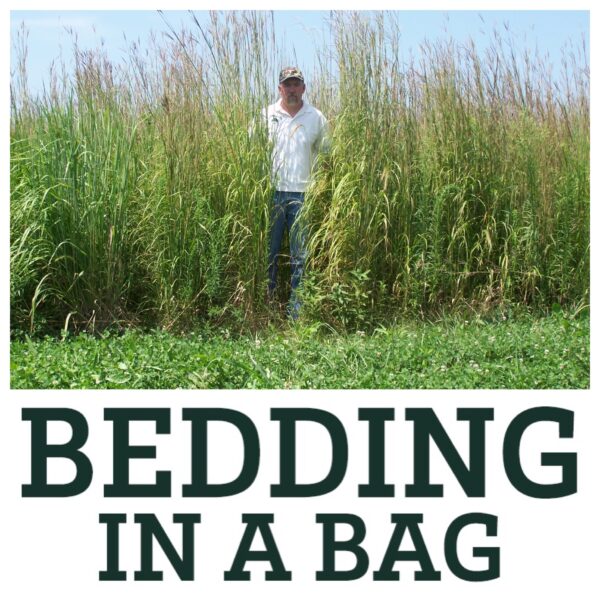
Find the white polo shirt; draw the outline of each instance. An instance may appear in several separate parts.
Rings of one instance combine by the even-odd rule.
[[[281,99],[275,103],[269,106],[266,111],[266,116],[270,140],[273,144],[272,165],[272,175],[275,188],[279,191],[304,192],[307,188],[312,167],[325,136],[327,123],[323,114],[317,109],[305,101],[299,112],[293,117],[281,107]]]

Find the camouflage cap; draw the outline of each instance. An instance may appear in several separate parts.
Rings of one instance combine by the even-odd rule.
[[[304,77],[301,71],[296,67],[286,67],[281,70],[279,74],[279,84],[286,80],[290,78],[296,78],[303,82],[304,82]]]

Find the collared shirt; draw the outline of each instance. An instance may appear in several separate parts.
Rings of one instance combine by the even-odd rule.
[[[317,109],[305,101],[299,112],[293,117],[282,108],[281,99],[266,109],[266,116],[270,140],[273,144],[272,165],[272,174],[274,186],[278,191],[299,192],[304,192],[307,188],[313,163],[325,138],[327,122],[323,114]]]

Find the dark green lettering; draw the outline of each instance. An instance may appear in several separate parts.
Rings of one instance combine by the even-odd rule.
[[[179,577],[182,581],[190,581],[194,579],[194,525],[201,522],[201,514],[173,514],[173,523],[182,523],[182,550],[181,555],[178,554],[166,533],[155,515],[151,514],[136,514],[134,520],[141,525],[141,568],[133,574],[136,581],[163,581],[163,571],[153,569],[153,539],[157,541]]]
[[[106,529],[107,539],[107,567],[105,571],[99,572],[99,581],[126,581],[126,572],[119,569],[119,527],[121,523],[126,523],[127,519],[126,514],[99,514],[99,522],[107,525]]]
[[[562,477],[560,483],[550,484],[542,484],[534,482],[525,475],[520,461],[520,446],[522,437],[526,429],[532,424],[546,421],[559,423],[559,438],[572,438],[574,426],[574,412],[554,407],[537,407],[523,411],[512,421],[506,431],[503,448],[503,457],[506,474],[512,485],[520,492],[534,498],[546,499],[564,497],[577,492],[577,453],[541,453],[541,466],[560,466],[562,470]]]
[[[407,485],[405,489],[407,497],[443,497],[443,485],[430,483],[430,438],[434,441],[466,494],[470,497],[485,497],[485,421],[493,420],[494,412],[492,408],[457,408],[457,419],[469,421],[469,468],[464,463],[433,410],[429,408],[406,408],[406,419],[414,421],[414,483]]]
[[[395,489],[394,485],[385,483],[385,422],[394,420],[395,412],[393,408],[359,408],[359,420],[366,420],[369,424],[369,480],[368,484],[360,484],[358,488],[359,492],[359,497],[393,497]]]
[[[452,573],[461,579],[474,582],[491,580],[500,577],[500,551],[498,547],[488,548],[473,547],[473,557],[483,557],[488,559],[488,569],[476,571],[465,568],[459,560],[457,548],[459,533],[467,526],[473,524],[481,524],[485,526],[486,536],[497,536],[497,517],[486,513],[469,513],[459,517],[451,523],[447,531],[444,544],[446,561]]]
[[[247,525],[232,565],[229,571],[224,572],[224,581],[250,581],[250,572],[244,570],[247,561],[269,561],[272,570],[265,573],[265,580],[270,581],[291,581],[291,572],[286,570],[282,560],[269,525],[275,520],[273,514],[242,514],[242,522]],[[266,550],[251,550],[251,545],[258,530],[261,534]]]
[[[86,419],[80,412],[67,408],[22,408],[22,419],[31,422],[31,483],[22,486],[22,497],[66,497],[75,496],[84,492],[89,486],[92,480],[93,472],[92,464],[87,456],[80,450],[87,440],[89,431]],[[65,458],[74,463],[76,470],[75,478],[71,482],[62,484],[49,484],[47,476],[48,458]],[[70,425],[72,432],[71,439],[64,444],[47,444],[48,425],[49,421],[63,421]]]
[[[342,423],[332,414],[324,410],[306,408],[290,409],[283,408],[279,409],[273,408],[271,412],[271,419],[280,421],[280,483],[271,487],[271,496],[276,497],[307,497],[327,494],[334,490],[342,481],[346,472],[348,456],[348,444],[346,434]],[[296,482],[296,425],[298,421],[312,421],[325,427],[329,434],[332,444],[332,452],[331,467],[328,474],[322,481],[309,484],[300,484]]]
[[[316,522],[323,524],[323,569],[316,573],[316,581],[345,581],[358,579],[366,573],[369,565],[369,559],[367,553],[360,545],[366,534],[366,528],[362,519],[352,514],[316,514]],[[338,571],[335,567],[335,553],[344,551],[352,553],[356,559],[356,565],[352,570]],[[337,524],[346,524],[352,527],[353,532],[350,540],[340,541],[335,539],[335,528]]]
[[[131,421],[155,421],[157,434],[170,434],[170,408],[106,408],[104,412],[104,418],[113,422],[113,484],[103,486],[106,497],[170,497],[171,474],[167,471],[160,471],[156,473],[156,482],[152,484],[130,484],[129,479],[130,458],[147,459],[156,457],[156,446],[130,446],[129,441],[129,425]]]
[[[415,572],[415,581],[437,581],[441,579],[441,573],[435,570],[423,539],[419,526],[423,519],[423,514],[391,514],[391,521],[396,524],[380,568],[373,575],[375,581],[396,581],[400,579],[400,572],[392,570],[396,561],[418,561],[422,570]],[[414,545],[415,549],[401,551],[400,547],[404,534],[408,530]]]
[[[182,486],[182,493],[184,497],[219,497],[235,495],[244,491],[253,483],[258,472],[260,457],[260,449],[258,432],[252,421],[244,414],[235,410],[216,408],[196,408],[192,409],[183,409],[183,419],[191,421],[192,431],[192,444],[191,448],[192,464],[192,484]],[[243,465],[239,476],[232,482],[217,484],[208,484],[208,470],[207,427],[208,421],[222,421],[230,423],[236,427],[242,436],[244,451]]]

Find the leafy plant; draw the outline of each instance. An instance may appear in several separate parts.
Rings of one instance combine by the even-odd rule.
[[[284,332],[277,328],[265,329],[261,334],[237,336],[224,328],[179,335],[158,331],[149,332],[127,331],[122,335],[115,334],[66,336],[61,340],[55,338],[14,340],[11,344],[11,387],[16,388],[140,389],[213,388],[272,388],[345,389],[414,388],[443,389],[451,388],[542,389],[588,388],[590,384],[590,320],[585,311],[571,312],[559,307],[545,318],[526,314],[508,318],[500,313],[486,320],[477,317],[472,320],[451,316],[437,322],[409,321],[391,327],[379,327],[370,334],[360,331],[353,334],[338,334],[322,324],[296,324]]]

